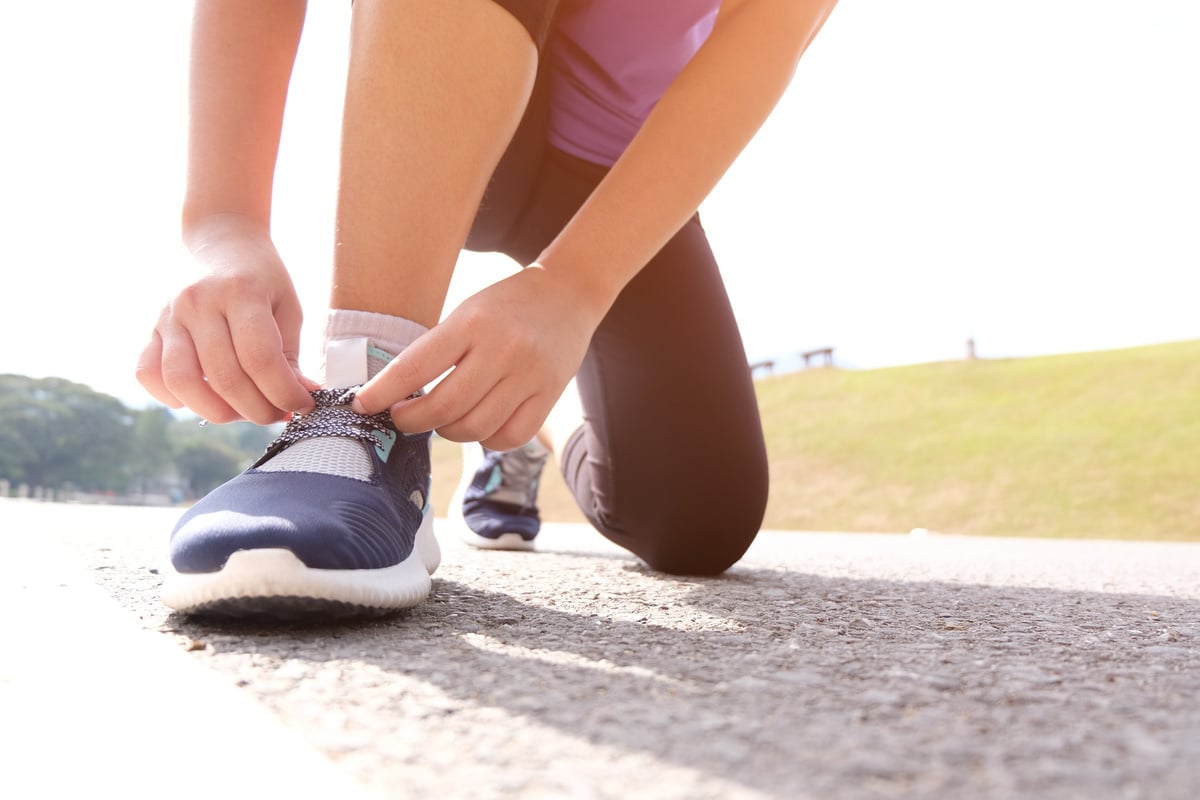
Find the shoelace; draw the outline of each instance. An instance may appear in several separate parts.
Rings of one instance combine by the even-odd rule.
[[[310,392],[316,407],[306,414],[296,414],[277,438],[268,448],[268,452],[277,451],[306,438],[323,437],[344,437],[357,439],[369,443],[382,450],[384,446],[380,440],[374,436],[374,432],[393,433],[398,432],[387,411],[369,415],[359,415],[349,408],[360,386],[348,388],[328,388]]]

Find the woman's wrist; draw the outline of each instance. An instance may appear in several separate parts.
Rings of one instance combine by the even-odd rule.
[[[247,240],[271,240],[269,225],[252,215],[239,212],[222,211],[196,214],[185,214],[182,226],[182,238],[184,245],[191,249],[200,248],[215,242],[232,239]]]
[[[593,320],[598,325],[615,301],[622,288],[611,276],[579,264],[568,265],[545,253],[527,266],[525,270],[537,270],[543,273],[559,295],[559,299]]]
[[[190,254],[211,268],[218,268],[231,262],[246,262],[249,255],[251,261],[259,262],[265,259],[278,262],[279,257],[274,245],[268,225],[250,215],[233,212],[218,212],[196,216],[186,221],[183,227],[183,243]]]

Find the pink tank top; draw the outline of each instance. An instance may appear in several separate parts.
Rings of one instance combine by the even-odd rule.
[[[702,45],[711,31],[721,0],[564,0],[555,19],[554,28],[546,49],[550,82],[549,143],[571,155],[610,167],[624,151],[668,86]]]

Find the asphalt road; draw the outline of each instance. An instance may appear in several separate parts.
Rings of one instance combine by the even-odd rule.
[[[294,796],[351,794],[488,798],[1193,798],[1200,794],[1200,544],[1182,544],[765,532],[744,561],[721,579],[678,579],[653,573],[585,528],[551,525],[537,554],[478,552],[457,544],[446,522],[440,529],[445,555],[430,601],[393,618],[347,625],[275,627],[204,623],[172,616],[157,602],[158,568],[174,511],[0,502],[0,529],[9,553],[3,570],[7,638],[0,674],[0,719],[14,764],[62,763],[64,748],[90,748],[135,798],[162,786],[235,797],[261,779]],[[61,789],[68,777],[30,766],[0,778],[0,792],[15,798]],[[50,734],[59,725],[97,733],[82,743]]]

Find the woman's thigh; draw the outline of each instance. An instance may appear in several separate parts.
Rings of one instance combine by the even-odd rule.
[[[559,0],[493,0],[517,19],[526,28],[537,47],[541,51],[548,35]]]
[[[503,251],[505,242],[521,218],[536,186],[549,151],[546,133],[549,107],[548,84],[548,69],[542,60],[525,113],[504,154],[494,170],[465,244],[467,249],[484,252]],[[559,0],[496,0],[526,25],[541,52]]]

